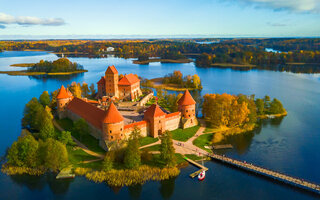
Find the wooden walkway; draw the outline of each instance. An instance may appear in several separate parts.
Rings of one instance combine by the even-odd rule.
[[[215,154],[209,154],[209,153],[206,155],[216,160],[217,160],[245,170],[267,177],[271,178],[278,181],[291,185],[296,187],[320,194],[320,185],[312,183],[309,182],[301,179],[292,177],[281,173],[270,170],[260,167],[256,166],[252,164],[240,161],[223,156]]]
[[[234,147],[230,144],[226,144],[224,145],[212,145],[212,148],[216,150],[221,149],[229,149]]]
[[[200,164],[186,157],[184,157],[185,160],[196,166],[200,168],[201,169],[191,174],[190,175],[191,178],[193,178],[197,176],[197,175],[203,171],[208,171],[208,168],[207,168]]]

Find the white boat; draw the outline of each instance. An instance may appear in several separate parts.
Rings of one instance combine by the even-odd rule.
[[[199,181],[201,181],[205,179],[205,170],[203,170],[203,171],[199,173],[198,178]]]

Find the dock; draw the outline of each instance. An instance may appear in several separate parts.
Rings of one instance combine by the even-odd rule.
[[[216,150],[223,149],[230,149],[234,147],[230,144],[225,144],[223,145],[212,145],[212,149]]]
[[[70,167],[67,167],[61,170],[57,176],[56,175],[56,179],[72,178],[76,177],[74,176],[76,175],[72,173],[72,166],[68,166]]]
[[[186,157],[184,157],[184,159],[197,167],[198,167],[201,169],[191,174],[190,175],[191,178],[193,178],[197,176],[203,171],[208,171],[208,168],[207,168],[200,164]]]

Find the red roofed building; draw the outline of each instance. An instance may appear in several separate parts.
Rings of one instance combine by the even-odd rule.
[[[98,88],[98,97],[101,98],[104,96],[120,98],[120,99],[124,99],[133,100],[139,97],[142,93],[140,87],[140,82],[139,78],[135,75],[134,74],[130,74],[126,75],[119,80],[119,75],[117,69],[113,66],[109,66],[105,73],[105,76],[101,77],[101,79],[97,82]]]
[[[57,105],[57,109],[59,114],[59,118],[63,118],[64,116],[64,111],[67,104],[72,100],[73,96],[69,90],[67,89],[62,85],[56,97]]]
[[[157,137],[166,131],[166,127],[165,124],[166,120],[165,119],[166,113],[164,113],[158,105],[159,104],[153,104],[145,111],[144,116],[144,120],[148,121],[149,122],[149,126],[150,134],[152,137]]]
[[[106,141],[110,141],[121,140],[125,138],[125,135],[123,134],[124,126],[124,119],[123,117],[117,109],[115,105],[111,102],[111,103],[106,113],[102,122],[103,122],[103,134],[102,138]]]
[[[180,113],[181,111],[182,122],[183,128],[186,128],[194,126],[198,124],[198,122],[195,115],[195,107],[196,103],[195,101],[188,90],[186,90],[182,97],[178,100],[178,109]]]

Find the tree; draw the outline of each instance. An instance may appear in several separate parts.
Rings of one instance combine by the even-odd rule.
[[[270,106],[270,100],[271,100],[269,96],[266,95],[263,100],[264,100],[264,106],[266,110],[268,110]]]
[[[43,163],[46,168],[55,171],[64,167],[68,164],[69,160],[68,159],[68,155],[66,147],[64,144],[58,141],[51,138],[48,138],[45,142],[41,143],[40,147],[42,160]]]
[[[71,133],[72,132],[66,131],[62,131],[58,133],[57,138],[61,143],[62,141],[62,143],[67,145],[68,144],[72,145],[75,144],[72,138]]]
[[[259,115],[263,115],[265,111],[265,104],[263,100],[258,98],[257,100],[256,98],[255,104],[256,102],[257,112]]]
[[[90,86],[90,92],[92,97],[95,97],[93,96],[97,93],[96,92],[93,82]]]
[[[199,76],[196,74],[195,73],[192,77],[192,79],[193,87],[197,89],[202,89],[201,81]]]
[[[278,99],[274,98],[270,105],[269,112],[271,114],[280,114],[285,112],[285,109],[284,109],[282,104]]]
[[[109,151],[109,153],[108,151],[104,159],[102,164],[102,168],[104,171],[108,171],[112,169],[113,167],[114,158],[114,154],[113,153]]]
[[[175,150],[173,146],[172,135],[170,131],[166,131],[160,138],[161,139],[160,152],[160,156],[161,160],[165,163],[166,166],[171,167],[175,166],[176,165]]]
[[[81,85],[82,96],[87,97],[89,96],[89,88],[87,83],[83,82],[82,87]]]
[[[42,121],[42,114],[44,109],[42,105],[38,102],[37,98],[33,97],[26,105],[24,111],[24,116],[22,120],[22,124],[24,128],[25,127],[29,128],[33,130],[40,130]]]
[[[136,127],[135,127],[133,131],[131,133],[130,137],[128,141],[128,145],[127,145],[124,157],[124,163],[127,169],[135,169],[139,167],[141,163],[141,157],[139,148],[140,146],[139,139],[141,136],[141,130]]]
[[[59,90],[56,90],[50,93],[51,101],[49,107],[53,109],[55,109],[57,105],[56,101],[56,97],[58,94]]]
[[[52,120],[53,120],[53,116],[52,116],[50,108],[47,105],[46,107],[43,111],[42,116],[42,121],[39,136],[41,139],[46,140],[48,138],[54,138],[55,136],[55,131],[54,126]]]
[[[49,106],[50,102],[50,97],[48,91],[44,91],[41,95],[40,94],[39,101],[44,107]]]
[[[86,121],[82,118],[79,119],[74,122],[74,126],[72,132],[79,136],[80,140],[81,142],[83,137],[83,136],[88,135],[90,130],[88,125]]]
[[[78,98],[81,98],[82,94],[81,86],[80,83],[72,82],[71,86],[69,88],[73,95],[74,96]]]
[[[38,166],[39,162],[38,155],[38,149],[39,145],[37,141],[30,133],[26,135],[18,138],[18,141],[15,141],[12,145],[8,151],[7,160],[8,158],[8,164],[14,165],[17,166],[34,167]]]

